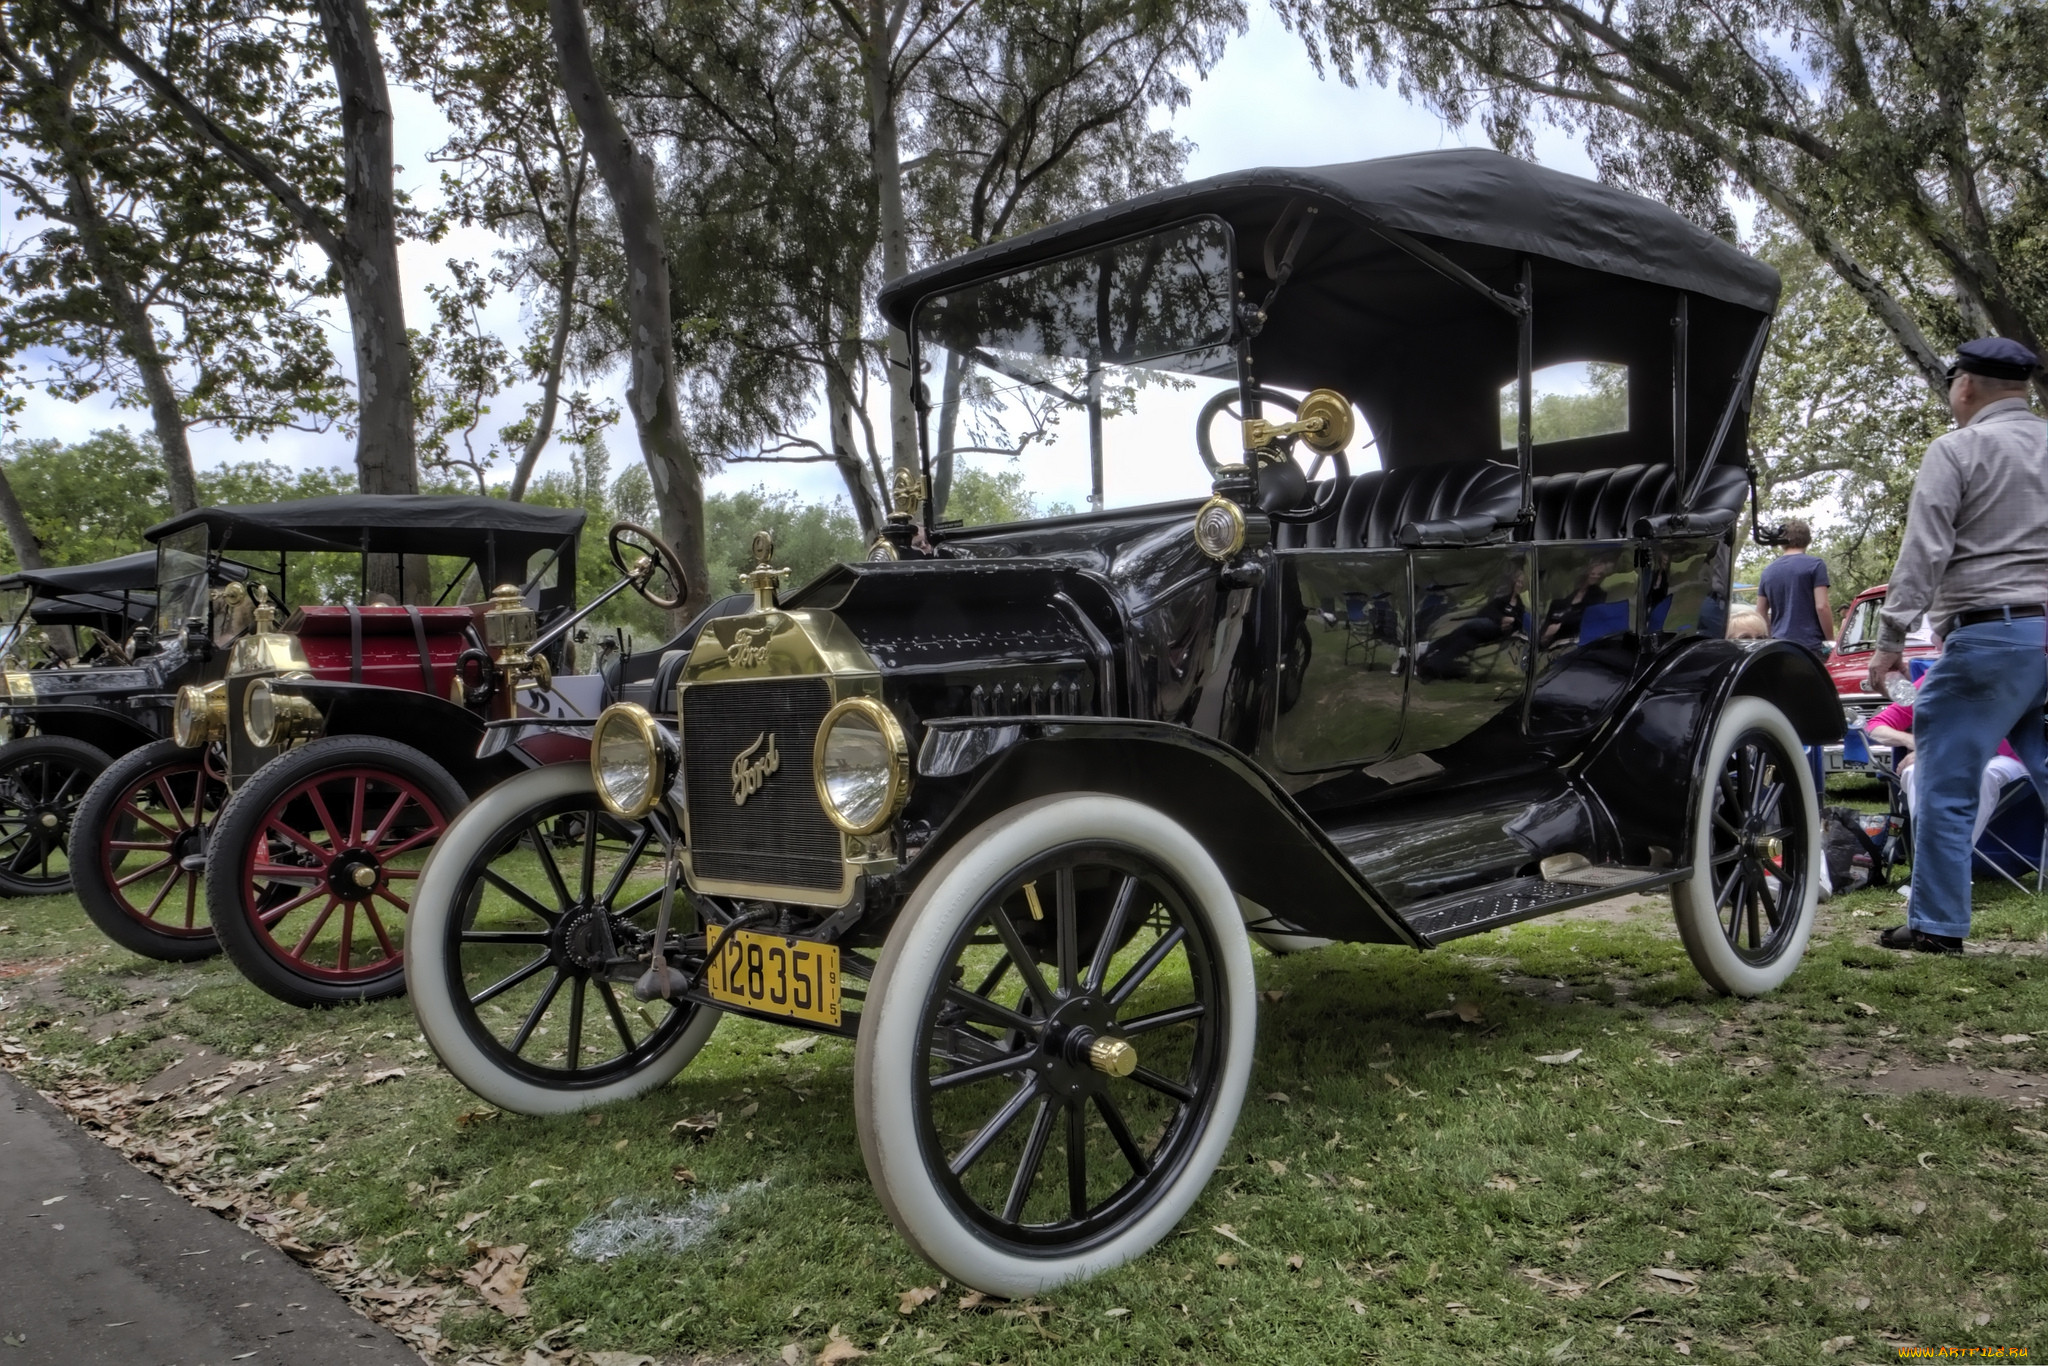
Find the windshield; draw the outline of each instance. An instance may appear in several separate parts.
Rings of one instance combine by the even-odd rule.
[[[167,536],[158,543],[158,587],[156,628],[159,636],[167,640],[183,631],[186,622],[195,618],[203,624],[208,620],[207,529],[201,524]]]
[[[1865,650],[1874,648],[1881,626],[1879,615],[1885,598],[1875,597],[1857,603],[1844,621],[1837,646],[1838,651]],[[1935,642],[1923,613],[1907,637],[1908,646],[1930,646]]]
[[[919,304],[914,321],[927,404],[925,440],[934,468],[934,518],[972,525],[1205,496],[1213,482],[1190,440],[1204,400],[1237,382],[1232,339],[1232,240],[1227,224],[1202,219],[928,298]]]

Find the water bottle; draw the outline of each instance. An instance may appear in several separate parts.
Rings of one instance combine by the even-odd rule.
[[[1914,685],[1904,677],[1894,674],[1887,678],[1884,686],[1886,695],[1893,703],[1901,705],[1913,705],[1917,696],[1917,691]]]

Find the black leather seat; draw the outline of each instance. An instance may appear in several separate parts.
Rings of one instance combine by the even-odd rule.
[[[1399,533],[1405,525],[1464,516],[1491,516],[1502,526],[1511,525],[1520,506],[1519,474],[1514,466],[1490,461],[1463,461],[1367,472],[1354,477],[1337,519],[1334,543],[1339,546],[1390,547],[1399,544]]]
[[[1623,539],[1633,536],[1640,519],[1678,511],[1679,490],[1669,463],[1655,463],[1576,473],[1540,476],[1534,480],[1537,541],[1578,541]],[[1694,513],[1739,513],[1747,493],[1747,475],[1740,466],[1720,465],[1710,473]]]

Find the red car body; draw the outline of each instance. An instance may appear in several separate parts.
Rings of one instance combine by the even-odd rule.
[[[1888,699],[1867,689],[1864,681],[1879,629],[1878,612],[1886,598],[1887,584],[1867,588],[1852,601],[1843,615],[1836,648],[1826,661],[1826,669],[1842,700],[1846,723],[1853,726],[1865,721],[1886,705]],[[1908,662],[1920,658],[1933,659],[1940,653],[1923,617],[1909,636],[1905,653]]]

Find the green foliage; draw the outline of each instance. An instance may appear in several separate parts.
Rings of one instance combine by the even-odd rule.
[[[1587,365],[1587,393],[1541,392],[1540,376],[1530,415],[1533,445],[1628,431],[1628,366],[1591,361]],[[1510,382],[1500,390],[1500,425],[1502,449],[1514,449],[1518,442],[1519,408],[1516,383]]]
[[[0,450],[6,461],[8,477],[48,563],[59,566],[88,563],[131,553],[143,547],[142,530],[169,515],[164,469],[154,442],[118,428],[101,431],[70,445],[48,439],[6,443]],[[0,537],[0,552],[10,568],[16,567],[12,548]]]
[[[1075,509],[1064,503],[1042,504],[1030,491],[1026,470],[1019,464],[1007,469],[962,468],[955,475],[946,510],[949,519],[958,519],[970,527],[1028,520],[1048,516],[1071,515]]]
[[[775,567],[791,569],[787,587],[800,586],[836,564],[861,558],[864,547],[857,520],[842,500],[827,504],[805,503],[787,491],[774,492],[758,487],[752,490],[711,496],[706,499],[706,544],[714,597],[740,591],[739,576],[752,568],[751,540],[757,530],[769,529],[775,537]]]
[[[1750,426],[1763,517],[1772,521],[1818,506],[1835,512],[1817,524],[1814,551],[1829,562],[1835,605],[1844,607],[1862,588],[1885,580],[1893,565],[1920,456],[1932,440],[1951,426],[1949,414],[1932,396],[1881,323],[1803,242],[1780,225],[1767,222],[1754,250],[1781,271],[1785,290],[1757,386]],[[1743,568],[1748,578],[1761,569],[1761,554]]]

